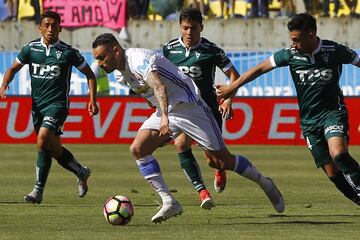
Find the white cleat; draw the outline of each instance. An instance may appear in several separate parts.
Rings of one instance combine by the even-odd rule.
[[[81,177],[79,177],[77,182],[78,188],[78,193],[80,198],[84,197],[86,194],[88,190],[88,188],[87,181],[90,176],[91,172],[89,168],[85,167],[82,167],[81,172]]]
[[[160,223],[172,217],[179,215],[181,215],[183,211],[181,205],[177,202],[173,203],[165,203],[161,208],[158,213],[155,214],[151,219],[152,222],[155,223]]]
[[[271,178],[267,178],[272,184],[271,189],[267,192],[265,192],[265,193],[271,202],[273,206],[278,213],[280,213],[284,212],[285,208],[285,205],[283,197],[280,191],[275,184]]]
[[[39,192],[34,189],[33,191],[28,194],[24,196],[24,200],[27,202],[35,204],[35,203],[40,204],[42,201],[42,193]]]

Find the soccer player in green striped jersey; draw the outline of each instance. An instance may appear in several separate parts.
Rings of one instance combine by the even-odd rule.
[[[349,154],[348,149],[349,140],[348,131],[349,127],[348,118],[348,112],[344,101],[344,97],[339,85],[339,81],[342,69],[342,64],[351,64],[360,68],[360,56],[355,51],[333,41],[321,39],[316,35],[317,29],[315,17],[302,13],[296,15],[289,21],[287,26],[290,32],[291,48],[282,49],[268,59],[249,70],[229,86],[217,86],[217,93],[219,97],[226,98],[240,87],[267,72],[277,67],[289,66],[290,71],[296,88],[299,107],[301,129],[318,168],[322,168],[326,175],[345,196],[360,206],[360,170],[358,162]]]
[[[60,136],[62,134],[61,129],[69,112],[69,97],[71,70],[73,65],[85,75],[88,81],[90,98],[88,105],[88,109],[90,116],[98,114],[98,107],[96,103],[96,80],[94,74],[85,60],[77,50],[59,40],[59,34],[61,31],[61,17],[55,12],[51,11],[47,11],[43,13],[39,28],[42,37],[32,41],[24,46],[18,55],[16,60],[6,72],[0,90],[0,97],[5,98],[7,89],[14,76],[25,64],[29,65],[31,81],[32,111],[33,122],[37,137],[37,143],[38,155],[36,165],[36,178],[34,190],[24,197],[25,201],[33,203],[41,204],[44,189],[50,169],[53,157],[63,167],[76,175],[78,179],[78,192],[80,197],[84,197],[88,190],[87,180],[90,175],[90,169],[80,164],[69,150],[62,146]]]
[[[237,71],[223,50],[213,43],[200,35],[203,29],[202,15],[199,10],[192,8],[187,8],[182,11],[179,18],[181,32],[181,36],[166,43],[163,48],[163,55],[167,58],[179,68],[182,72],[191,77],[201,92],[201,96],[206,103],[210,107],[220,129],[222,129],[222,122],[223,118],[231,119],[233,114],[231,106],[231,98],[219,105],[214,89],[215,71],[217,66],[232,82],[240,76]],[[192,139],[183,133],[174,140],[181,166],[190,181],[199,194],[202,209],[211,209],[214,205],[210,195],[206,188],[201,176],[199,168],[191,148]],[[214,188],[218,193],[224,190],[226,182],[226,172],[221,170],[215,170]]]

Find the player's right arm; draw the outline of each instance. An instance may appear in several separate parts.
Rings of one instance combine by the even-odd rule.
[[[159,105],[161,113],[160,132],[160,136],[163,135],[171,134],[171,131],[169,126],[168,111],[168,98],[166,88],[164,84],[162,83],[158,74],[156,71],[152,71],[148,74],[147,78],[147,82],[149,86],[153,89],[154,93],[155,96]]]
[[[14,61],[12,65],[7,70],[4,75],[2,83],[0,89],[0,97],[2,98],[6,98],[6,92],[9,88],[9,85],[10,83],[13,79],[15,75],[23,66],[22,64],[17,61]]]
[[[229,84],[231,85],[216,85],[216,92],[218,97],[221,98],[226,99],[233,95],[234,95],[238,88],[252,81],[262,75],[274,69],[275,67],[271,62],[269,58],[261,63],[250,69],[234,81]]]

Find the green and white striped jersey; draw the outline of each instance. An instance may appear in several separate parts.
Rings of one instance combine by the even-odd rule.
[[[218,105],[216,94],[213,86],[215,78],[215,73],[216,67],[220,68],[224,73],[232,66],[233,66],[230,60],[226,55],[224,51],[215,44],[202,37],[198,44],[188,49],[185,46],[180,36],[179,38],[170,41],[163,46],[163,52],[164,56],[177,66],[182,72],[191,77],[199,89],[203,100],[213,109],[217,109]]]
[[[332,41],[320,39],[318,46],[311,55],[307,54],[300,54],[297,50],[288,48],[280,50],[270,57],[271,64],[275,67],[289,66],[293,81],[296,89],[300,113],[300,121],[301,125],[304,130],[311,130],[322,124],[322,120],[330,111],[337,110],[346,110],[343,94],[339,85],[339,81],[342,70],[342,64],[356,64],[359,60],[359,55],[353,50],[347,47]]]
[[[56,107],[69,108],[69,96],[71,72],[73,66],[80,70],[87,65],[85,59],[80,55],[79,51],[59,40],[55,43],[47,47],[44,43],[42,38],[38,38],[23,46],[23,47],[17,57],[18,62],[23,65],[28,64],[31,78],[31,91],[34,109],[40,110],[50,105]]]

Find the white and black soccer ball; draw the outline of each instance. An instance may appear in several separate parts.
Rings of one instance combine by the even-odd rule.
[[[126,196],[120,195],[116,195],[106,200],[106,201],[103,208],[103,212],[104,216],[108,223],[112,225],[125,225],[129,223],[131,219],[134,214],[134,211],[133,206],[131,202]]]

